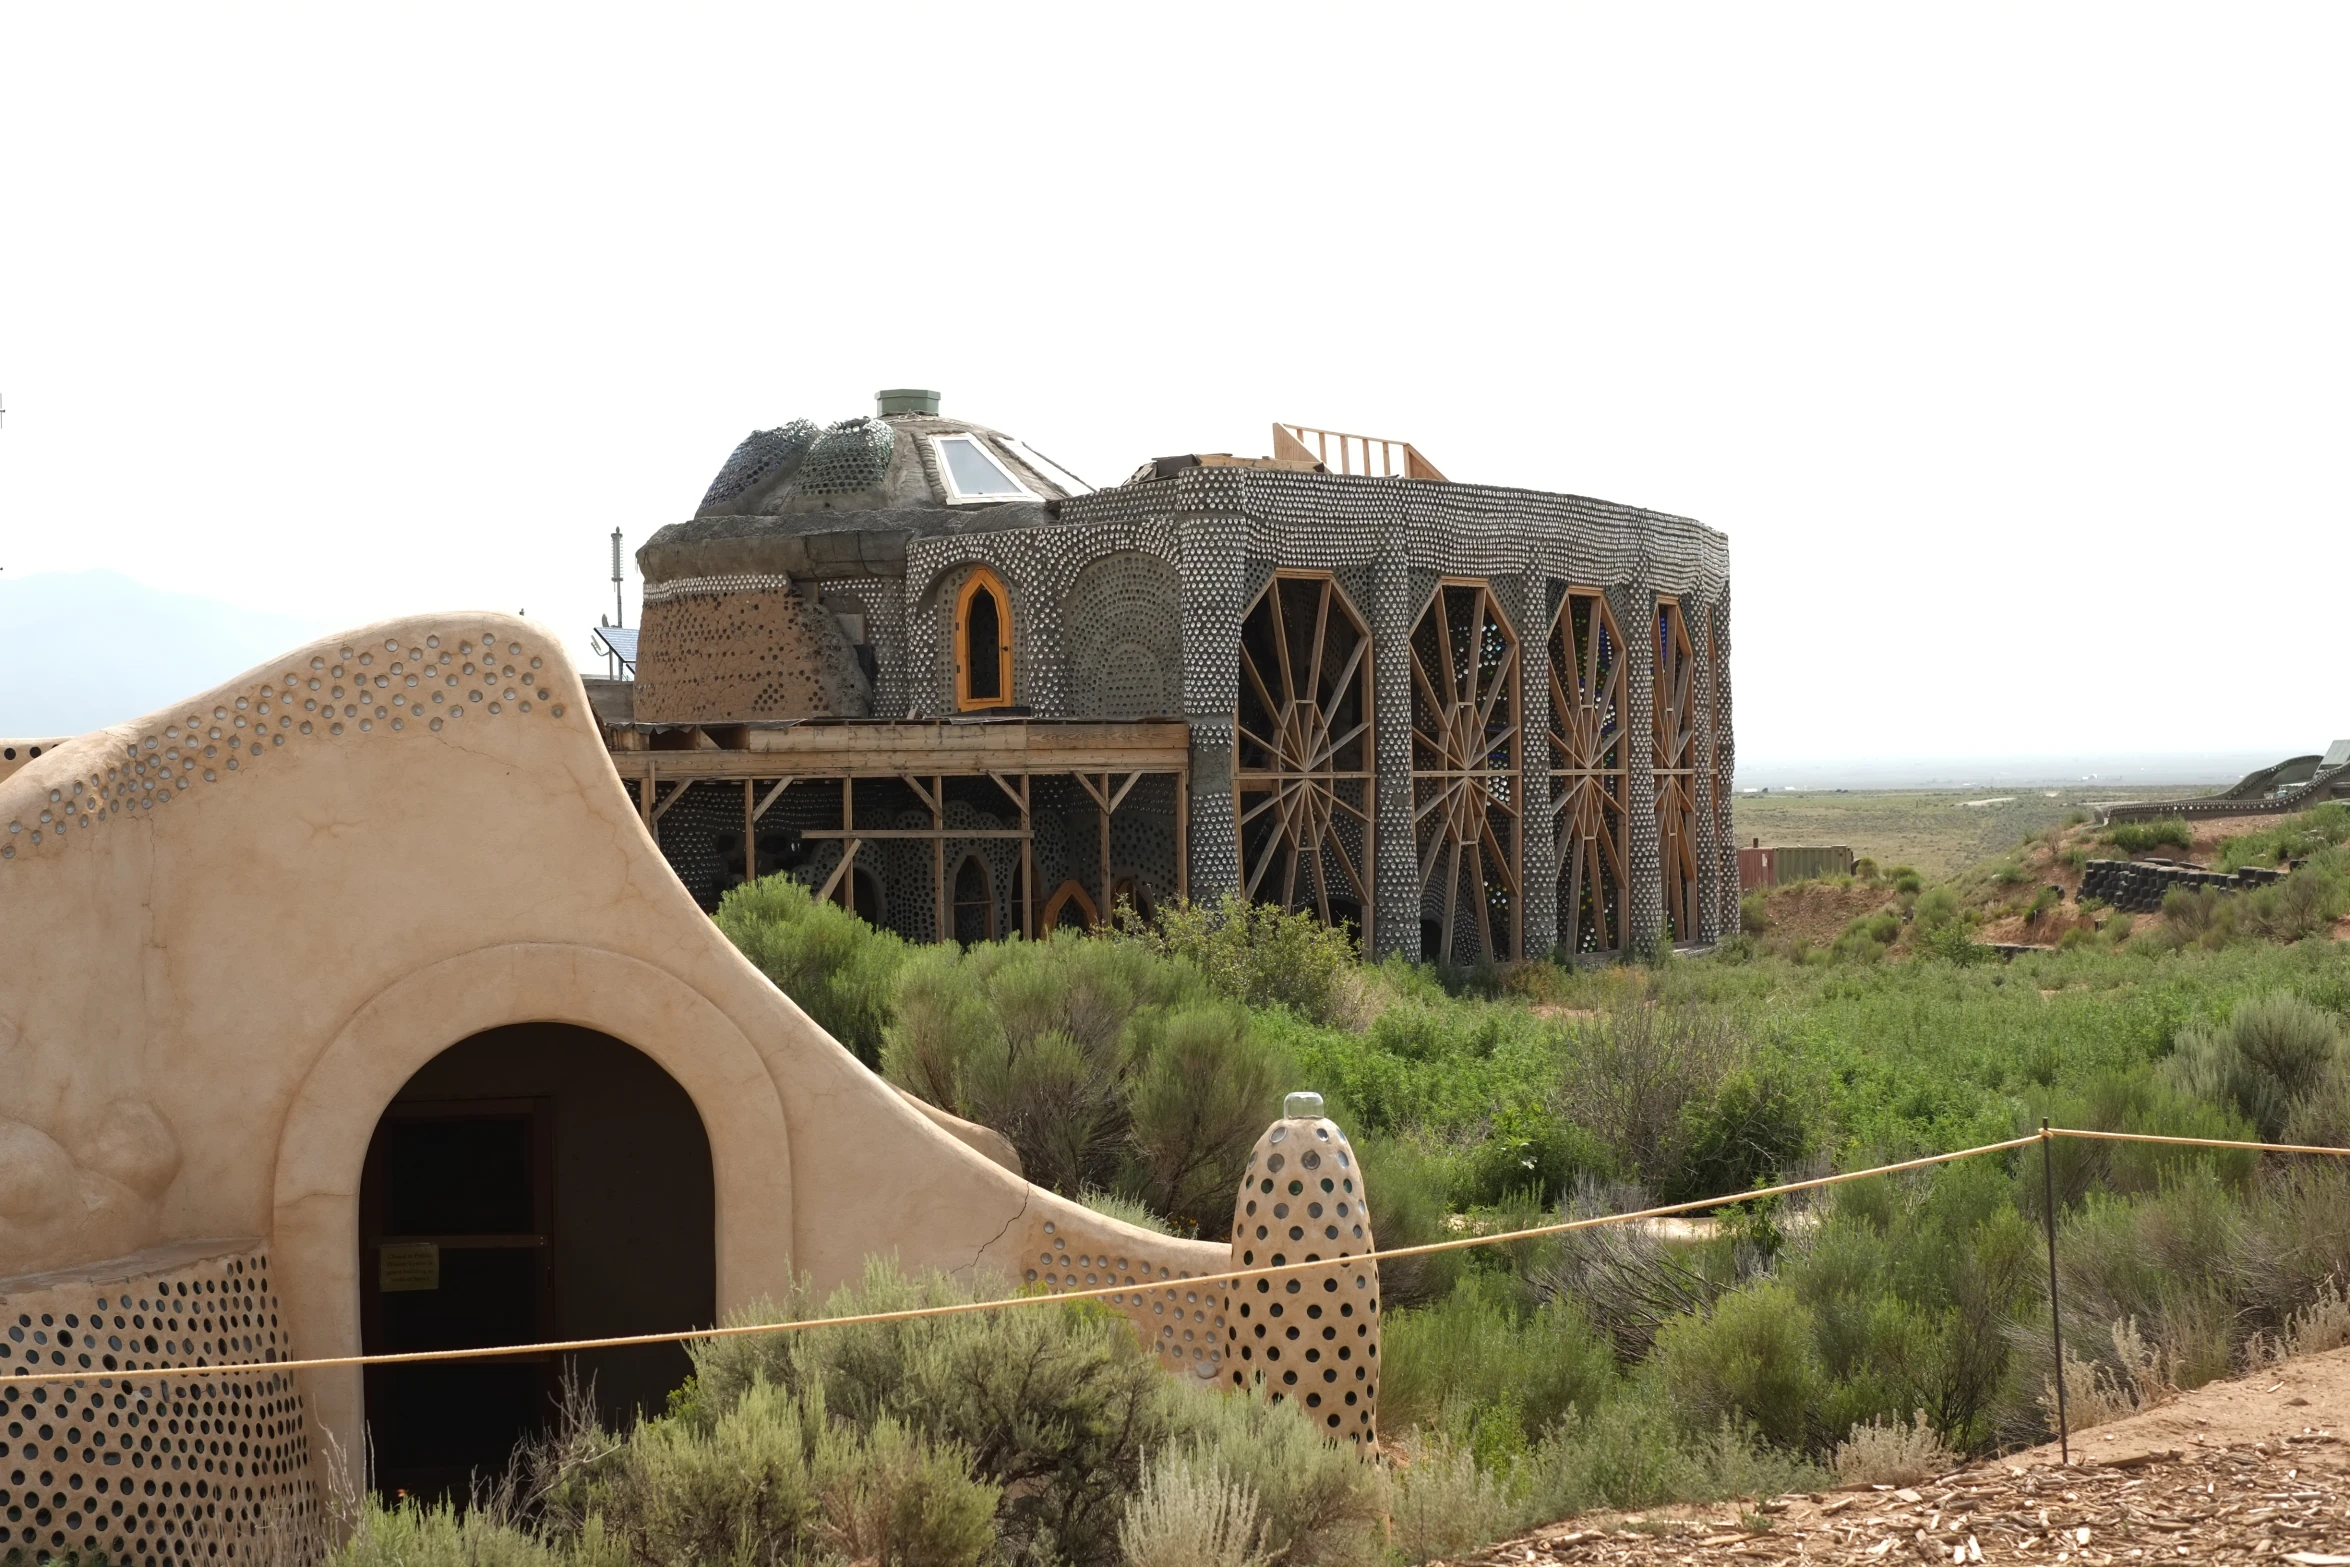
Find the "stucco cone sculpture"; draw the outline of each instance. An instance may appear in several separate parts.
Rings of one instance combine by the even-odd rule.
[[[1236,1200],[1230,1262],[1235,1269],[1314,1261],[1327,1265],[1241,1283],[1234,1290],[1235,1310],[1227,1313],[1233,1351],[1226,1359],[1235,1386],[1261,1390],[1275,1402],[1294,1398],[1329,1438],[1360,1445],[1375,1442],[1380,1333],[1378,1265],[1364,1258],[1376,1248],[1360,1164],[1340,1128],[1325,1116],[1319,1093],[1289,1094],[1282,1116],[1257,1140]]]

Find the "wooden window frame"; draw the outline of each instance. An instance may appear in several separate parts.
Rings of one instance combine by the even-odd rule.
[[[1473,886],[1477,949],[1486,962],[1516,961],[1521,955],[1524,913],[1523,862],[1523,644],[1489,578],[1440,577],[1407,633],[1414,693],[1411,724],[1414,849],[1418,862],[1417,905],[1422,909],[1440,873],[1447,888],[1441,926],[1442,961],[1450,962],[1463,886]],[[1476,658],[1469,660],[1469,688],[1460,688],[1453,668],[1448,593],[1475,593],[1472,617],[1480,637],[1487,617],[1503,641],[1504,656],[1489,685],[1482,682]],[[1430,669],[1420,634],[1433,615],[1445,667]],[[1497,931],[1492,923],[1490,888],[1497,884],[1509,903],[1506,927]],[[1506,756],[1503,767],[1491,765],[1496,753]]]
[[[1094,900],[1081,883],[1072,878],[1060,884],[1045,905],[1038,929],[1041,937],[1047,937],[1059,927],[1059,917],[1065,906],[1074,900],[1082,912],[1084,928],[1089,932],[1099,928],[1100,916]]]
[[[986,566],[973,567],[958,591],[952,625],[957,710],[973,711],[1014,705],[1013,674],[1013,621],[1011,596],[1001,578]],[[998,694],[993,697],[973,697],[971,689],[971,670],[965,630],[971,602],[982,591],[992,592],[998,608]]]

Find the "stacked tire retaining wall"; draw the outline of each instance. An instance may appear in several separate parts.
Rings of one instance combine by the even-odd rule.
[[[2230,892],[2280,881],[2286,873],[2278,870],[2249,867],[2226,873],[2165,860],[2140,861],[2092,860],[2085,869],[2080,889],[2081,898],[2097,898],[2124,912],[2147,913],[2160,911],[2165,894],[2174,887],[2213,887]]]

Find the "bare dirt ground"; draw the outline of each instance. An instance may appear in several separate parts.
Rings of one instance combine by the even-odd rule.
[[[2080,1434],[2070,1467],[2060,1467],[2054,1445],[1986,1462],[1910,1487],[1859,1486],[1823,1493],[1631,1514],[1585,1515],[1460,1559],[1460,1567],[1531,1563],[1675,1564],[1761,1558],[1855,1564],[2004,1561],[2093,1564],[2220,1560],[2350,1565],[2350,1349],[2292,1361],[2259,1375],[2209,1386],[2143,1413]]]
[[[1769,935],[1779,939],[1821,946],[1833,942],[1853,919],[1896,904],[1893,890],[1887,885],[1842,885],[1827,881],[1807,881],[1772,889],[1768,894]]]

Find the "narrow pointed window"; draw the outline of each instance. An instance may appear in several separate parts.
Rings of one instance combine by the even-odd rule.
[[[957,601],[955,628],[957,704],[963,711],[1009,705],[1012,701],[1012,646],[1008,594],[993,572],[976,567],[964,585]]]

